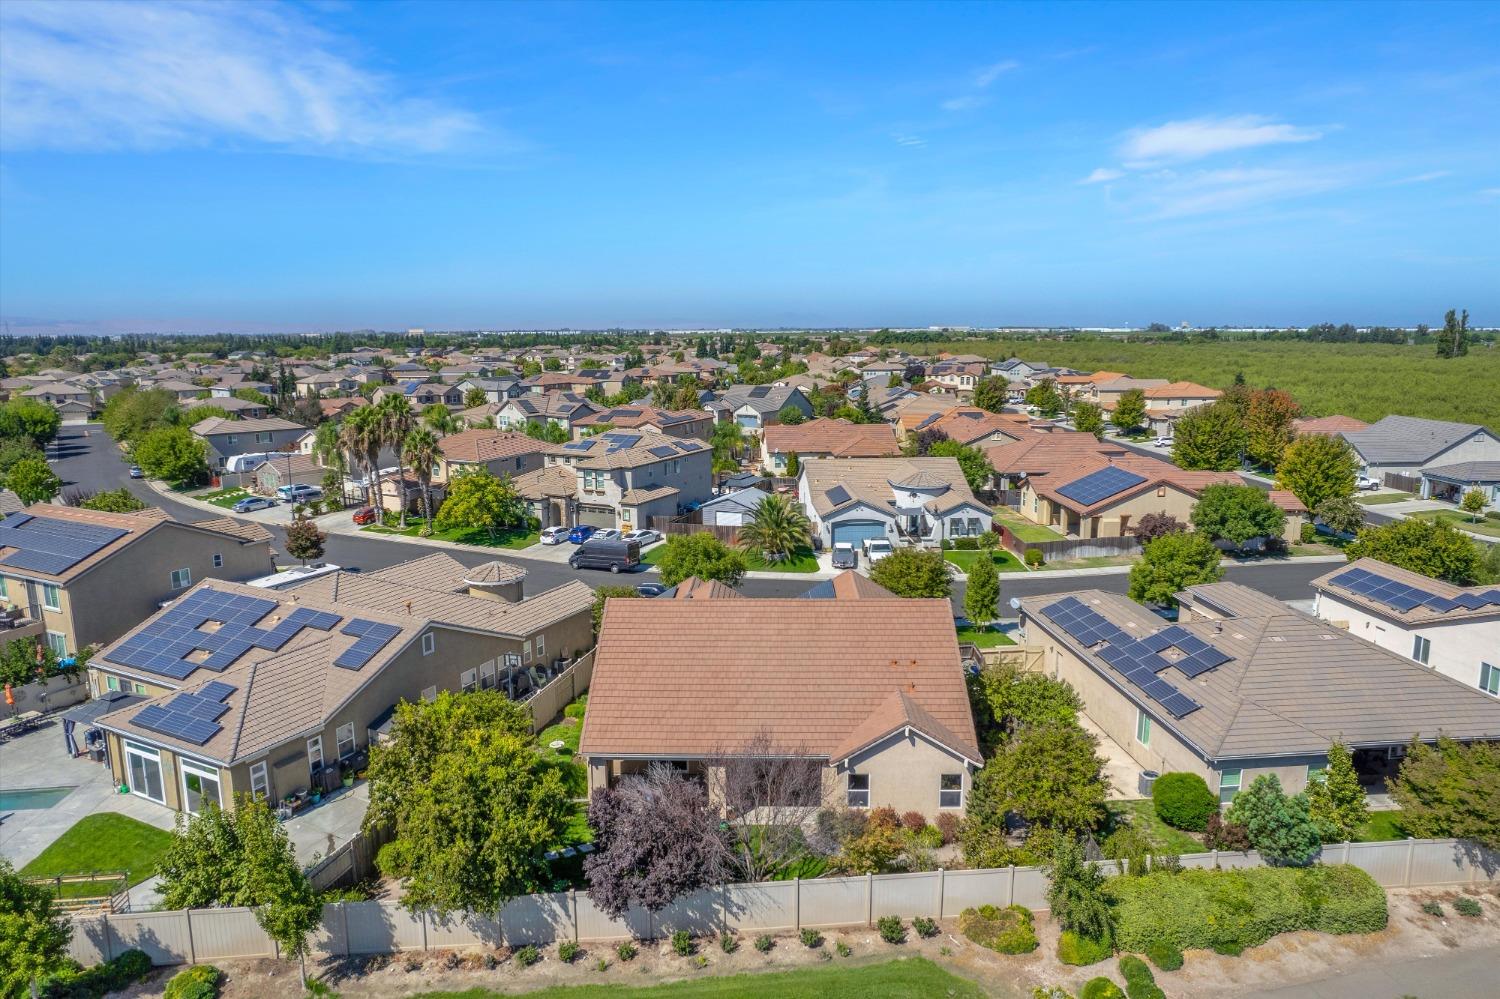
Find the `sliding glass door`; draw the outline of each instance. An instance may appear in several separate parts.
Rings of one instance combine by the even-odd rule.
[[[183,806],[186,811],[196,814],[200,812],[205,804],[221,805],[219,772],[217,768],[182,758],[181,765],[183,788]]]
[[[159,752],[153,748],[144,745],[126,741],[125,746],[128,785],[131,792],[159,803],[165,803],[163,778]]]

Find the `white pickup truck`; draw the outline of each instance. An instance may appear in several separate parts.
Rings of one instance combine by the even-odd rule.
[[[863,545],[867,565],[873,565],[881,559],[891,554],[893,550],[891,543],[887,538],[881,537],[879,538],[868,538],[864,540]]]

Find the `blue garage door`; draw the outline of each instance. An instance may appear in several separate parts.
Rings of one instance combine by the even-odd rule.
[[[845,521],[837,523],[833,526],[832,538],[835,544],[845,542],[852,543],[857,549],[867,538],[882,538],[886,536],[886,526],[884,522],[878,521]]]

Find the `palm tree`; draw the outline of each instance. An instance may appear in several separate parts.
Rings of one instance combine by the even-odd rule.
[[[415,427],[417,419],[406,396],[392,394],[385,397],[376,407],[380,414],[380,434],[383,447],[389,447],[396,452],[400,463],[400,453],[403,443]],[[406,482],[403,470],[398,467],[398,486],[400,501],[400,527],[406,528],[407,506]]]
[[[340,437],[343,447],[353,458],[355,465],[363,472],[364,482],[363,490],[364,500],[367,505],[371,503],[371,488],[377,467],[382,444],[380,422],[380,415],[373,407],[367,406],[355,410],[346,416],[341,427]]]
[[[447,407],[440,403],[435,403],[428,406],[423,410],[422,419],[433,431],[440,435],[446,435],[457,429],[457,422]]]
[[[774,563],[786,560],[799,549],[807,545],[811,528],[810,521],[800,505],[787,496],[772,494],[761,500],[752,513],[749,521],[739,530],[739,545],[748,551],[758,551],[767,562]]]
[[[423,536],[430,536],[432,532],[432,517],[430,491],[434,468],[440,454],[438,438],[430,429],[417,428],[406,438],[402,451],[402,459],[413,471],[421,485],[421,493],[424,521]]]

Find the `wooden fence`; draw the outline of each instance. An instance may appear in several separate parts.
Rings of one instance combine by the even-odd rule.
[[[739,528],[734,526],[707,525],[682,518],[650,517],[648,527],[665,535],[687,535],[709,533],[730,546],[738,543]],[[697,514],[688,516],[702,516]]]
[[[1383,474],[1383,484],[1388,487],[1416,494],[1421,494],[1422,479],[1418,476],[1403,475],[1396,473],[1388,472]]]
[[[1134,537],[1126,537],[1083,539],[1068,539],[1040,542],[1021,541],[1008,526],[997,521],[992,525],[1000,536],[1002,546],[1023,560],[1028,549],[1040,551],[1045,562],[1094,557],[1107,557],[1139,554],[1142,549],[1141,541]]]
[[[551,944],[565,940],[601,943],[632,939],[662,939],[681,929],[700,936],[726,931],[755,934],[871,925],[881,917],[954,919],[968,906],[1021,904],[1034,910],[1047,910],[1047,877],[1040,867],[1012,867],[1000,869],[927,872],[722,885],[688,894],[656,913],[634,908],[615,920],[605,914],[583,893],[572,891],[515,897],[493,917],[459,913],[446,918],[390,902],[370,901],[325,905],[322,926],[313,938],[314,957],[330,957],[432,950]],[[155,965],[280,956],[277,946],[260,928],[250,908],[225,908],[76,918],[70,953],[85,966],[104,961],[131,947],[143,950]],[[1500,855],[1464,840],[1407,840],[1389,842],[1332,844],[1322,848],[1322,862],[1358,866],[1385,887],[1488,885],[1500,878]],[[1212,852],[1181,856],[1183,867],[1228,869],[1261,866],[1256,852]],[[1115,861],[1096,863],[1106,875],[1119,872]]]

